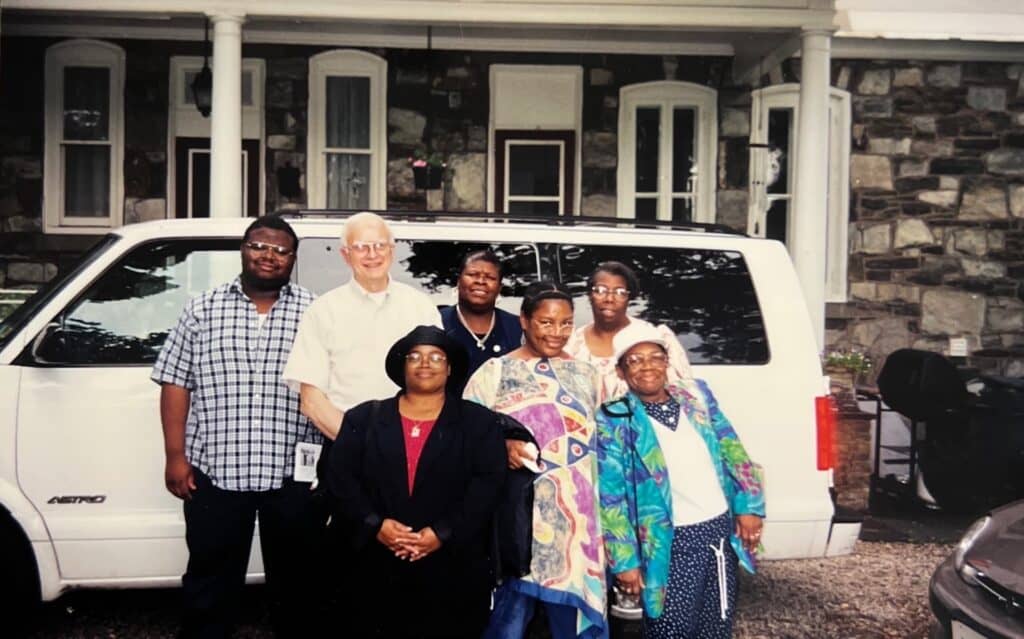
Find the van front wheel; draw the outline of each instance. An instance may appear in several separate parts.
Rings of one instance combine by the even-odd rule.
[[[20,528],[8,514],[0,508],[0,563],[4,568],[4,577],[0,581],[0,616],[6,628],[14,628],[14,636],[20,636],[21,632],[25,631],[37,610],[40,603],[40,584],[34,556],[28,540]]]

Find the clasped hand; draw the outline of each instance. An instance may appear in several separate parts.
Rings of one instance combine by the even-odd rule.
[[[397,558],[412,561],[419,560],[440,548],[441,543],[431,527],[426,527],[418,531],[413,531],[411,527],[392,519],[385,519],[382,524],[376,536],[377,540],[394,553]]]

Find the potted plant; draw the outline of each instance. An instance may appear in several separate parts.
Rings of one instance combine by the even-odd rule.
[[[828,352],[825,358],[824,367],[832,380],[841,385],[852,390],[857,383],[863,382],[866,375],[872,368],[872,361],[866,353],[853,349],[839,349]]]
[[[438,151],[429,152],[422,148],[417,148],[409,159],[413,170],[415,187],[419,189],[438,189],[441,185],[446,164],[443,155]]]

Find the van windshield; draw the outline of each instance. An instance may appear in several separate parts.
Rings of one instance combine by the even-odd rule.
[[[38,289],[5,317],[0,318],[0,349],[3,349],[23,325],[35,315],[35,311],[42,306],[61,290],[71,277],[74,274],[91,263],[109,247],[120,239],[116,234],[108,234],[102,238],[69,267],[60,270],[59,274]]]
[[[605,261],[619,261],[633,269],[639,280],[639,295],[629,303],[628,314],[658,324],[666,324],[674,331],[693,364],[766,364],[769,359],[769,349],[762,315],[746,262],[738,251],[656,247],[592,246],[565,244],[559,248],[559,264],[562,281],[569,286],[576,298],[575,317],[577,327],[592,322],[592,312],[587,296],[587,280],[595,265]]]

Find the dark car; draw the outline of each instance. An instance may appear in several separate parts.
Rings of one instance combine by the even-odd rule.
[[[954,553],[937,568],[930,582],[930,605],[946,636],[955,639],[996,638],[1024,638],[1024,499],[999,507],[972,524],[958,544]]]

